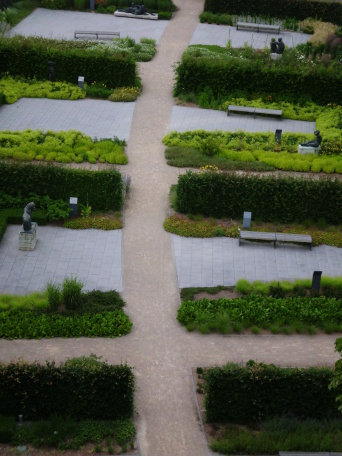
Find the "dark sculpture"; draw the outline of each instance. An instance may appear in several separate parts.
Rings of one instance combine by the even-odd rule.
[[[285,44],[283,43],[282,38],[278,38],[278,41],[271,41],[270,45],[271,49],[271,53],[283,54],[285,48]]]
[[[149,14],[154,15],[154,14],[149,12],[144,5],[134,5],[134,3],[132,3],[130,7],[126,9],[122,10],[119,9],[118,11],[124,12],[136,15],[140,15]]]
[[[278,37],[278,42],[276,43],[277,47],[276,52],[278,54],[283,54],[285,48],[285,44],[283,42],[281,36],[279,39]]]
[[[24,209],[23,218],[22,217],[24,231],[31,231],[32,227],[32,223],[31,219],[32,213],[36,208],[35,207],[35,203],[33,202],[29,202]]]
[[[299,145],[306,147],[315,147],[315,148],[319,147],[322,141],[322,137],[319,130],[317,130],[313,133],[316,135],[316,140],[308,141],[304,143],[302,143]]]

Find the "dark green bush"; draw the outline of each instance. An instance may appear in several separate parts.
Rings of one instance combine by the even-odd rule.
[[[206,413],[206,421],[211,422],[219,422],[250,423],[277,416],[284,416],[288,415],[302,419],[314,418],[319,419],[334,418],[338,416],[338,408],[336,402],[337,392],[329,390],[328,386],[332,379],[333,371],[329,368],[316,367],[308,368],[282,368],[271,365],[259,364],[249,361],[245,367],[230,363],[223,367],[217,367],[209,369],[204,373],[206,395],[205,399]]]
[[[298,99],[298,92],[304,97],[311,97],[312,101],[324,105],[331,103],[342,104],[342,74],[337,66],[331,65],[327,67],[320,65],[305,65],[297,62],[296,65],[281,63],[271,60],[266,63],[256,58],[245,59],[233,58],[215,59],[203,56],[199,57],[185,54],[176,69],[176,83],[174,91],[175,95],[190,93],[198,95],[206,90],[210,89],[215,99],[240,90],[250,94],[261,93],[275,93],[275,87],[282,87],[282,97],[292,99]]]
[[[120,210],[123,202],[122,189],[122,181],[121,174],[115,170],[93,171],[69,169],[59,167],[42,165],[38,166],[21,164],[9,164],[2,162],[0,168],[0,191],[13,195],[35,193],[39,195],[47,195],[53,199],[62,199],[68,201],[71,196],[78,197],[78,204],[89,205],[95,210]]]
[[[243,211],[251,211],[254,218],[267,222],[271,221],[290,222],[295,221],[300,222],[308,219],[315,221],[324,218],[329,224],[340,224],[342,220],[342,184],[338,179],[333,180],[327,179],[316,180],[287,177],[283,178],[251,176],[240,176],[232,174],[205,172],[199,174],[190,171],[185,174],[179,176],[176,191],[176,200],[175,207],[177,211],[187,214],[201,214],[218,218],[224,218],[241,219]]]
[[[0,415],[0,442],[3,443],[9,443],[11,440],[14,434],[15,428],[15,420],[14,416],[4,416]]]
[[[137,68],[136,64],[132,59],[117,55],[96,55],[85,51],[81,49],[62,49],[53,43],[55,41],[41,38],[37,39],[19,37],[9,38],[2,37],[0,40],[0,50],[1,72],[7,72],[13,76],[19,76],[41,80],[48,79],[49,71],[48,61],[55,61],[55,80],[76,83],[79,75],[84,76],[86,83],[89,85],[94,82],[100,84],[104,84],[109,88],[114,88],[126,86],[135,86],[137,78]]]
[[[108,419],[131,418],[133,411],[134,377],[131,367],[124,365],[109,365],[103,362],[87,364],[86,360],[77,364],[67,362],[58,367],[52,362],[45,365],[37,363],[29,364],[22,361],[8,364],[0,363],[0,413],[7,415],[14,415],[23,414],[28,420],[45,418],[55,414],[65,417],[69,416],[78,419]]]
[[[342,4],[335,2],[331,2],[308,0],[283,0],[279,2],[276,0],[267,0],[263,2],[252,0],[205,0],[204,11],[223,14],[250,15],[255,16],[255,15],[281,18],[285,19],[289,17],[301,20],[311,17],[315,17],[321,20],[338,24],[342,24]]]

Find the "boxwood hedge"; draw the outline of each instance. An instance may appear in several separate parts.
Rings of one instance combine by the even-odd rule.
[[[21,360],[17,362],[8,364],[0,363],[0,413],[4,415],[14,415],[23,414],[25,418],[29,420],[46,418],[54,414],[64,417],[68,416],[79,419],[115,419],[131,417],[133,412],[134,376],[131,368],[126,365],[109,365],[103,362],[95,363],[80,362],[76,364],[67,362],[58,367],[52,362],[48,362],[44,365],[37,363],[29,364]]]
[[[334,418],[338,416],[338,407],[336,403],[337,391],[331,391],[328,387],[332,379],[333,373],[332,369],[327,367],[295,368],[281,368],[274,365],[257,364],[250,360],[245,367],[231,363],[223,367],[216,367],[207,370],[204,375],[206,396],[205,395],[206,418],[208,422],[219,422],[250,423],[268,418],[287,415],[303,419],[315,418],[320,419]]]
[[[281,178],[270,176],[265,177],[207,172],[198,173],[189,171],[185,174],[179,176],[176,191],[175,209],[179,212],[184,213],[201,214],[218,218],[224,218],[241,219],[243,211],[251,211],[254,218],[267,222],[272,221],[287,222],[325,219],[328,224],[340,224],[342,220],[342,183],[337,179],[329,179],[325,178],[318,180],[289,177]]]
[[[123,202],[123,186],[121,174],[115,170],[92,171],[61,168],[53,165],[49,165],[11,164],[2,162],[0,168],[0,191],[15,196],[19,194],[26,195],[33,193],[40,195],[47,195],[53,199],[62,199],[68,201],[71,196],[78,197],[78,203],[91,206],[93,210],[120,210]]]

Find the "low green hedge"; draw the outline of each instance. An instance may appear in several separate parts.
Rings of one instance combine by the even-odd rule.
[[[240,14],[253,16],[257,15],[280,18],[295,18],[301,20],[311,17],[315,17],[327,22],[332,22],[338,24],[342,24],[342,7],[340,3],[326,1],[304,0],[284,0],[280,3],[275,0],[267,0],[263,2],[256,2],[253,0],[205,0],[204,7],[204,11],[209,11],[214,13],[225,14],[223,13],[242,15]]]
[[[51,165],[12,164],[1,162],[0,171],[0,192],[8,193],[14,196],[33,193],[37,194],[41,196],[47,195],[53,199],[61,199],[68,201],[71,196],[78,197],[78,204],[90,205],[94,211],[120,210],[123,203],[123,186],[121,174],[115,170],[92,171],[61,168]]]
[[[110,338],[123,336],[130,332],[132,325],[128,316],[122,310],[91,312],[71,315],[42,313],[35,311],[30,311],[20,310],[20,312],[12,311],[6,311],[0,312],[0,338],[13,339],[35,339],[59,337],[69,338],[80,337],[106,337]]]
[[[43,162],[77,163],[88,162],[94,164],[98,161],[102,163],[119,164],[123,165],[127,163],[127,157],[123,151],[127,141],[116,138],[110,139],[106,138],[98,140],[94,140],[80,131],[72,130],[55,132],[51,131],[44,132],[40,130],[13,131],[7,130],[0,132],[0,158],[9,158],[18,161],[22,161],[29,162],[33,160]]]
[[[0,37],[0,59],[2,64],[1,69],[2,73],[8,72],[11,76],[19,76],[27,78],[42,80],[48,79],[49,73],[48,61],[53,61],[55,65],[55,80],[70,82],[76,84],[80,75],[84,76],[86,83],[90,84],[94,82],[104,84],[109,88],[113,88],[125,86],[136,86],[138,75],[136,62],[130,57],[122,55],[102,54],[91,53],[81,49],[66,49],[55,40],[50,40],[39,37],[26,37],[18,36],[12,38]]]
[[[325,219],[328,224],[340,224],[342,220],[342,183],[338,180],[326,179],[314,180],[289,177],[281,178],[270,176],[265,177],[207,172],[198,173],[189,171],[187,173],[179,176],[176,191],[175,209],[179,212],[187,214],[201,214],[218,218],[241,219],[242,211],[251,211],[254,218],[265,222],[272,221],[286,222]]]
[[[193,330],[205,322],[209,325],[208,329],[213,330],[218,329],[210,323],[216,321],[218,316],[223,316],[231,326],[238,324],[245,328],[249,328],[255,326],[259,328],[269,329],[273,325],[280,327],[290,326],[300,323],[305,327],[312,326],[319,329],[324,329],[333,326],[335,330],[342,331],[342,310],[340,300],[335,298],[329,298],[322,296],[316,298],[300,297],[277,298],[269,296],[264,296],[253,294],[240,298],[230,299],[222,298],[215,300],[204,299],[197,301],[184,301],[178,310],[177,317],[178,321],[183,325]]]
[[[240,424],[258,422],[267,418],[288,415],[303,419],[325,419],[338,417],[338,411],[336,401],[337,392],[329,390],[329,385],[332,379],[333,372],[331,368],[324,367],[298,368],[282,368],[271,365],[259,364],[249,361],[245,367],[230,363],[223,367],[217,367],[206,370],[204,375],[205,383],[204,387],[206,392],[205,400],[206,418],[207,422],[215,422],[222,423],[231,422]]]
[[[95,362],[86,358],[81,358],[78,362],[68,361],[58,367],[54,362],[48,362],[44,365],[37,363],[29,364],[22,360],[17,362],[8,364],[0,363],[0,413],[4,415],[14,415],[23,414],[26,420],[30,420],[47,418],[53,414],[80,419],[110,419],[131,418],[133,411],[134,387],[134,376],[131,368],[126,365],[109,365],[104,362]]]

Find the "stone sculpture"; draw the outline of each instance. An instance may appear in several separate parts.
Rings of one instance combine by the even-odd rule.
[[[24,209],[23,218],[22,216],[23,224],[23,228],[25,232],[27,232],[31,231],[32,227],[32,219],[31,221],[32,212],[36,209],[35,207],[35,203],[33,202],[29,202]]]

